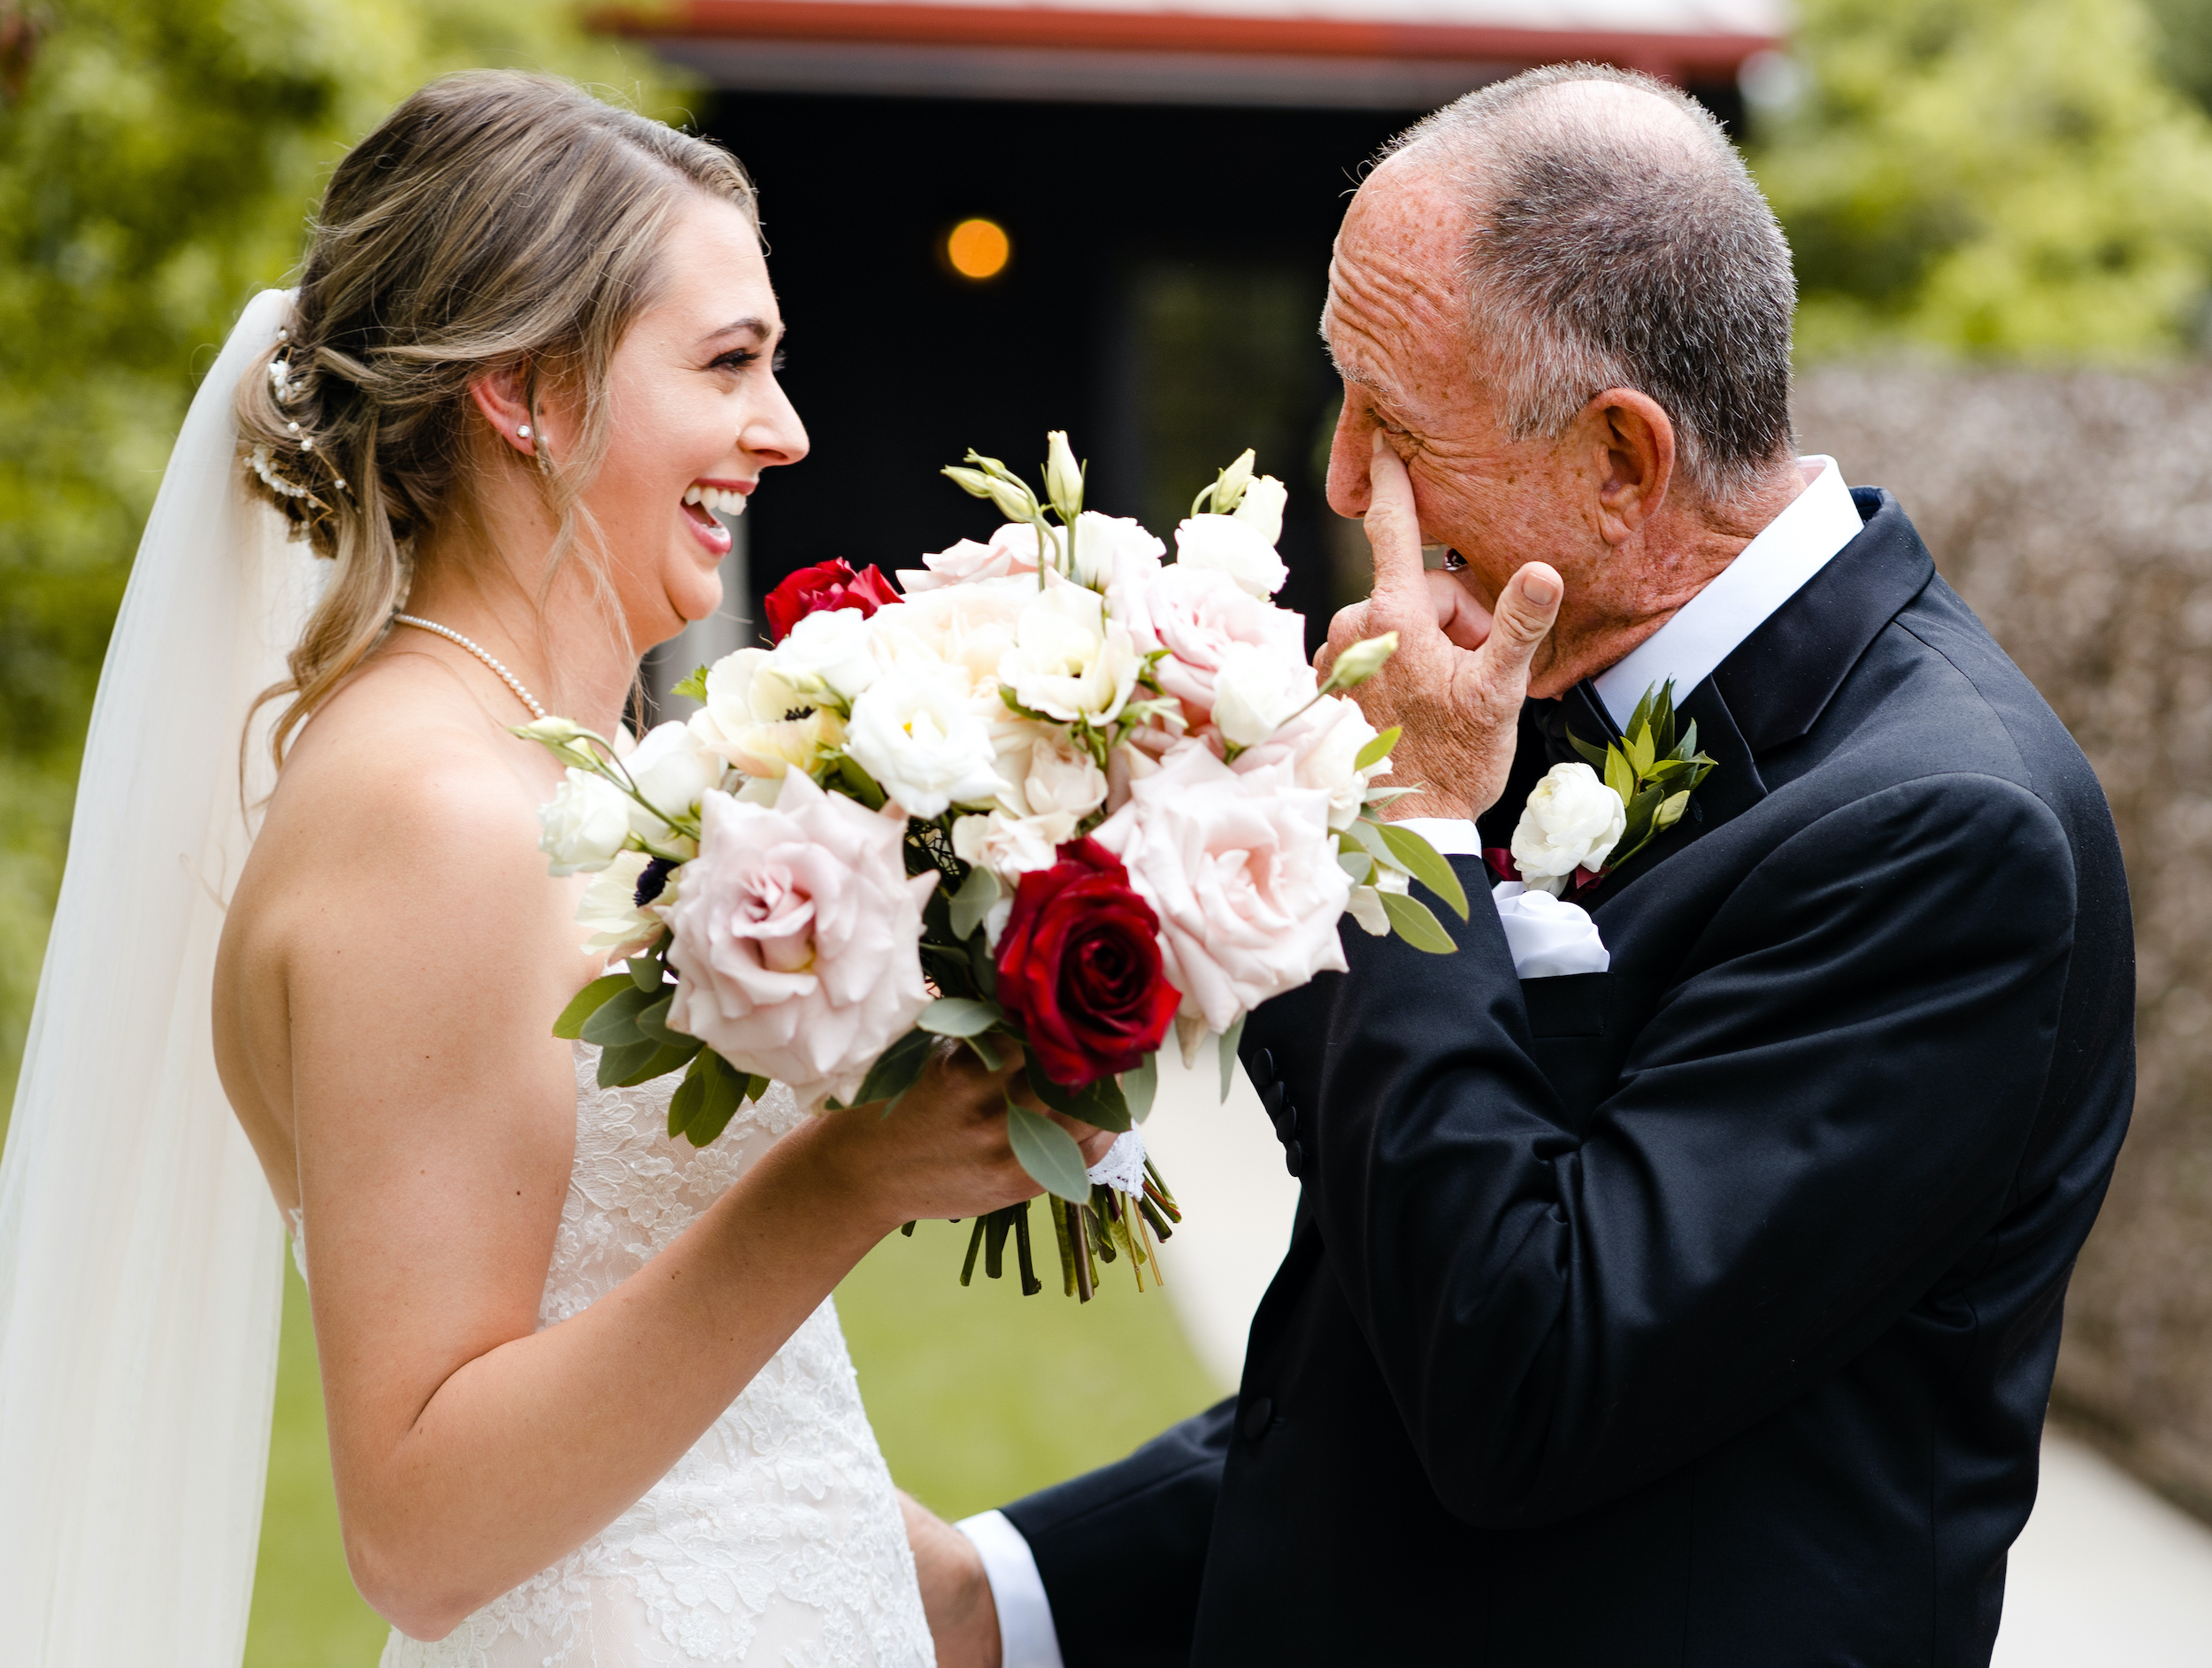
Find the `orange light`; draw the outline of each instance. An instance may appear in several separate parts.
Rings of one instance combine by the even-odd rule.
[[[1010,242],[1005,230],[994,221],[980,218],[963,220],[947,236],[946,256],[953,269],[962,276],[977,281],[995,277],[1005,268],[1010,257]]]

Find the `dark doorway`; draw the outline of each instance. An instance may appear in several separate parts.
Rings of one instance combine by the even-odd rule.
[[[702,111],[703,126],[741,157],[761,187],[772,266],[791,333],[787,383],[813,439],[812,456],[767,480],[747,516],[754,598],[796,566],[836,556],[890,569],[995,525],[995,516],[935,473],[972,447],[1033,473],[1049,427],[1065,427],[1091,465],[1091,506],[1141,518],[1165,538],[1197,489],[1247,444],[1291,490],[1281,550],[1293,574],[1281,600],[1308,615],[1310,637],[1325,631],[1333,590],[1319,466],[1337,389],[1317,332],[1331,243],[1347,196],[1378,145],[1418,114],[1028,104],[727,94]],[[1004,272],[981,283],[960,277],[942,256],[947,232],[970,216],[997,221],[1012,242]]]

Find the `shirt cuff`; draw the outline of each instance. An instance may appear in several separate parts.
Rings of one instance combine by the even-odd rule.
[[[1001,1638],[1002,1668],[1064,1668],[1048,1596],[1031,1548],[1018,1528],[1000,1511],[994,1510],[963,1519],[953,1526],[969,1539],[981,1558],[995,1605]]]
[[[1392,825],[1421,835],[1442,856],[1482,856],[1478,825],[1469,818],[1406,818]]]

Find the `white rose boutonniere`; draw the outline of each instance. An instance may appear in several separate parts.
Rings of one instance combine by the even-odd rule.
[[[1510,843],[1510,860],[1527,888],[1559,895],[1590,885],[1637,854],[1652,838],[1678,823],[1715,761],[1698,751],[1694,721],[1678,739],[1670,680],[1648,688],[1632,715],[1622,740],[1601,749],[1571,735],[1571,742],[1587,762],[1554,766],[1532,791]]]

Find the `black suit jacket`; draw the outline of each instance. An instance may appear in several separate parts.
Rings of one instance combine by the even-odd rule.
[[[1468,1663],[1536,1668],[1985,1664],[1999,1621],[2007,1549],[2030,1513],[2067,1276],[2102,1198],[2132,1098],[2132,941],[2121,857],[2099,785],[2057,719],[1945,583],[1893,499],[1860,491],[1863,532],[1681,703],[1717,765],[1685,819],[1588,896],[1613,962],[1608,973],[1518,981],[1476,861],[1456,860],[1477,905],[1447,958],[1347,928],[1349,966],[1255,1013],[1242,1050],[1304,1188],[1290,1250],[1254,1322],[1240,1394],[1127,1459],[1006,1509],[1035,1552],[1068,1665]],[[1513,780],[1484,831],[1499,846],[1571,724],[1587,739],[1611,726],[1586,688],[1526,711]]]

